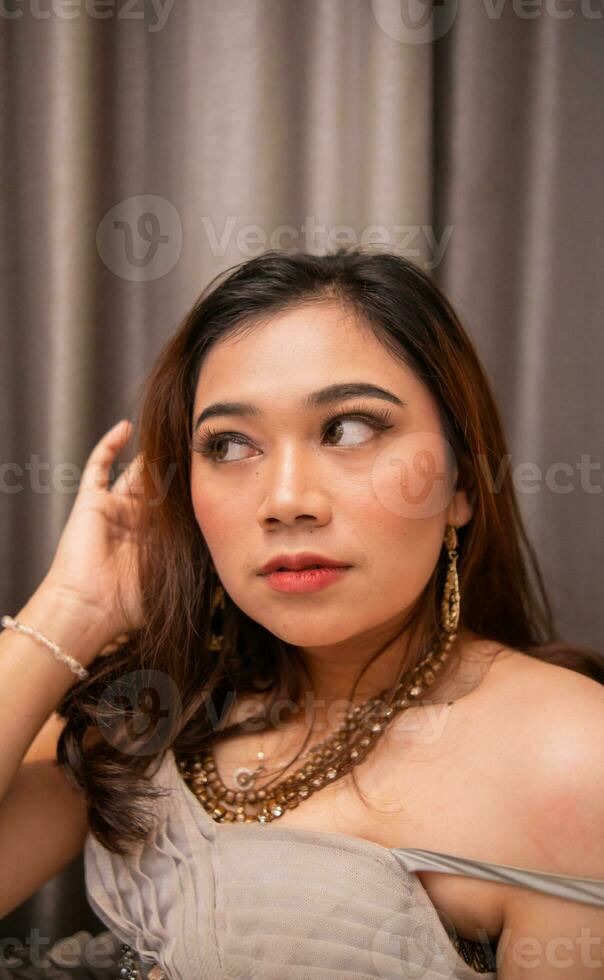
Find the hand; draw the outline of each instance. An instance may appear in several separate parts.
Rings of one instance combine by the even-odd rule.
[[[116,455],[133,433],[129,420],[122,420],[103,435],[88,457],[74,504],[62,534],[50,568],[44,580],[45,585],[89,608],[106,621],[109,635],[119,641],[128,632],[143,626],[143,618],[137,557],[137,544],[141,511],[142,485],[139,478],[143,455],[138,454],[109,489],[109,474]],[[111,644],[101,652],[109,652]]]

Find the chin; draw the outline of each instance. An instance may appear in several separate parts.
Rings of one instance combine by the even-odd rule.
[[[328,625],[319,615],[312,624],[308,622],[310,613],[298,625],[294,622],[280,623],[267,621],[262,623],[264,627],[280,639],[291,645],[299,647],[322,647],[345,642],[355,635],[356,631],[350,629],[350,622],[343,626],[341,621],[347,618],[341,614],[339,624]]]

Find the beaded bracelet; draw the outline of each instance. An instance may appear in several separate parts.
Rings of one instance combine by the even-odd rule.
[[[76,660],[66,653],[55,643],[48,638],[39,630],[33,627],[28,626],[18,621],[7,615],[4,615],[0,622],[3,627],[7,628],[11,628],[18,632],[28,635],[41,642],[51,650],[56,659],[66,663],[68,667],[82,679],[86,679],[90,673]]]

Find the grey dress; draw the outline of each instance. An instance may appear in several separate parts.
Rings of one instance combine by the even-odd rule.
[[[604,908],[604,880],[550,874],[414,848],[392,848],[339,833],[259,823],[217,823],[206,813],[182,778],[172,751],[167,751],[151,782],[171,790],[154,804],[157,819],[152,834],[132,858],[124,858],[106,849],[89,833],[84,844],[87,901],[115,939],[136,951],[139,976],[187,980],[368,980],[413,978],[459,980],[496,977],[495,962],[488,960],[488,943],[482,965],[471,966],[453,927],[433,904],[414,871],[435,870],[519,885]]]

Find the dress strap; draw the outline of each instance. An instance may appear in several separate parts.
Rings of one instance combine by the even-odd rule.
[[[604,879],[581,877],[550,873],[509,865],[464,858],[446,853],[416,848],[392,848],[391,851],[408,871],[440,871],[522,886],[538,891],[591,905],[604,907]]]

